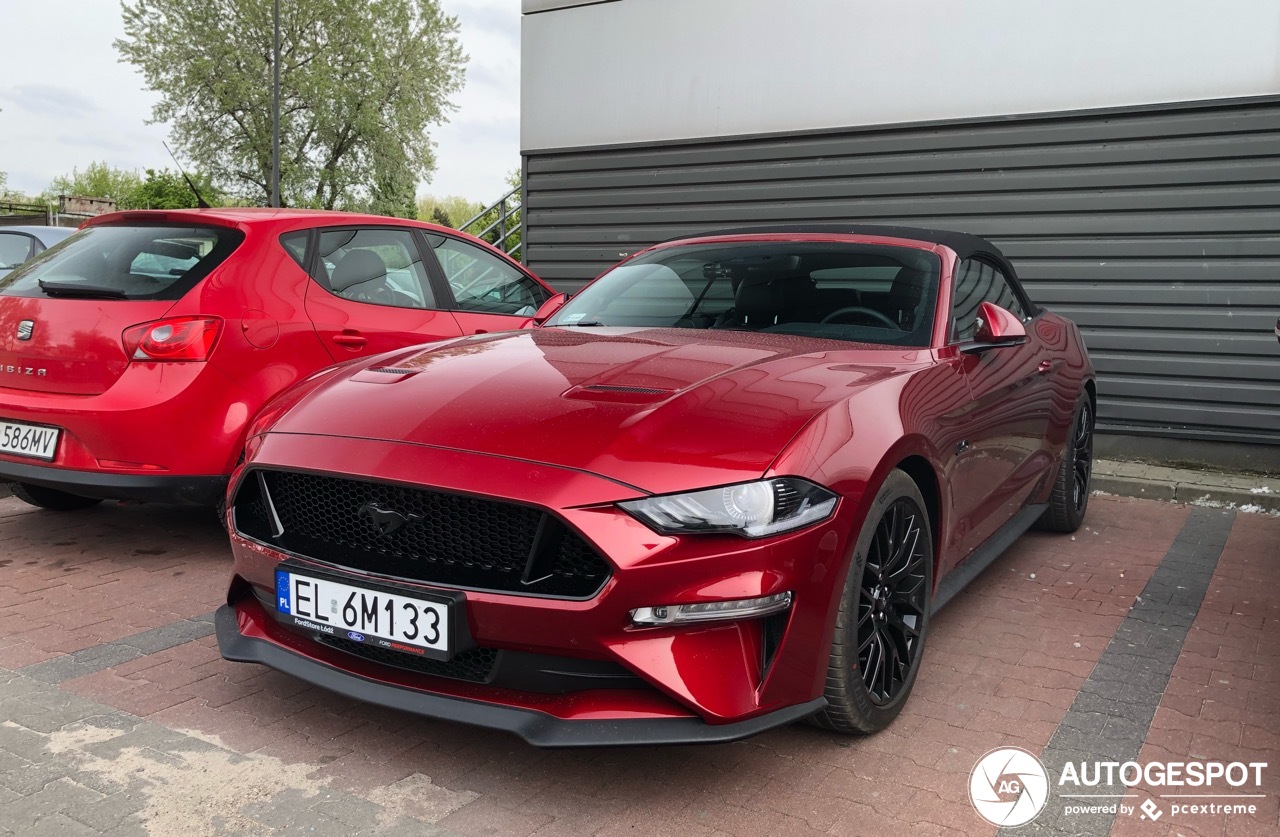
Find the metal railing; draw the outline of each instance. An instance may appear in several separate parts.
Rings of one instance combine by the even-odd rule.
[[[517,260],[522,246],[521,227],[521,212],[520,187],[517,186],[457,229],[463,231],[489,242]],[[509,243],[514,235],[515,243]]]
[[[35,224],[40,225],[52,224],[53,213],[51,207],[43,204],[37,204],[0,201],[0,224],[9,225]]]

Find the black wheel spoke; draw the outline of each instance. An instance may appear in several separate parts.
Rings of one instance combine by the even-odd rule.
[[[893,701],[903,690],[918,656],[926,613],[927,576],[931,552],[921,510],[909,499],[899,498],[885,510],[871,539],[858,594],[856,635],[858,648],[857,656],[863,682],[873,703],[883,705]]]
[[[909,655],[911,642],[918,637],[918,632],[914,625],[907,622],[904,616],[895,612],[890,612],[888,619],[888,623],[891,628],[891,635],[895,642],[902,642],[901,647],[905,655]]]
[[[1073,473],[1072,488],[1073,499],[1076,509],[1083,509],[1087,499],[1091,476],[1093,439],[1092,414],[1088,404],[1082,406],[1078,416],[1072,446],[1073,461],[1072,466]]]

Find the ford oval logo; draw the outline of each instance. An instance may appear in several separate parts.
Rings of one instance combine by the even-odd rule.
[[[365,636],[357,632],[349,631],[347,635],[349,639],[350,639],[356,642],[365,642]]]

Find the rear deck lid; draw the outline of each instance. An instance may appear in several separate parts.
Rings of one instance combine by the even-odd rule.
[[[161,318],[180,299],[226,259],[245,237],[240,231],[226,227],[168,223],[102,224],[84,229],[0,279],[0,388],[84,395],[103,393],[122,375],[129,362],[122,335],[129,327]]]

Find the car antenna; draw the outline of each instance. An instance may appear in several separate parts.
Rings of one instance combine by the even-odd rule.
[[[197,199],[197,207],[204,209],[212,208],[210,204],[202,197],[192,180],[187,174],[167,144],[162,141],[162,144],[179,169],[185,181]]]

